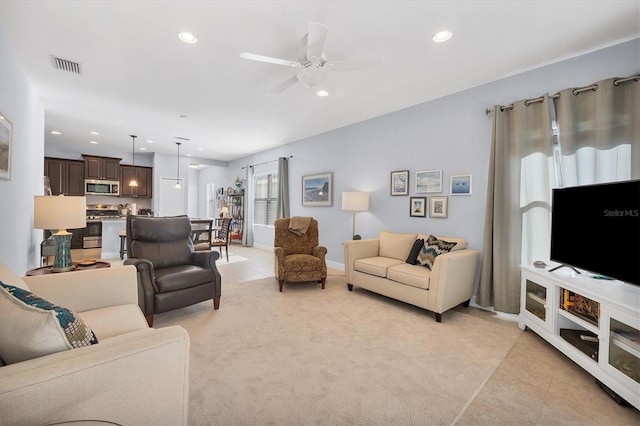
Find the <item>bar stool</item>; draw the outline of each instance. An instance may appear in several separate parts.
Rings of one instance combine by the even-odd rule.
[[[120,238],[120,259],[123,260],[126,252],[126,248],[125,244],[126,240],[126,230],[117,231]]]

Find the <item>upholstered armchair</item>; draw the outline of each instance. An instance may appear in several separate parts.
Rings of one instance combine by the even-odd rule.
[[[274,251],[275,257],[275,276],[279,283],[280,292],[282,292],[284,282],[302,282],[315,281],[320,282],[324,290],[327,273],[325,257],[327,252],[326,247],[319,245],[318,228],[318,221],[312,218],[294,217],[278,219],[275,222]]]
[[[186,216],[158,217],[135,216],[131,215],[127,217],[126,234],[128,259],[123,263],[137,266],[139,286],[139,304],[149,324],[153,325],[153,315],[184,307],[211,299],[215,310],[219,308],[221,292],[221,277],[216,267],[216,261],[219,257],[219,253],[212,251],[195,251],[191,237],[190,219]]]

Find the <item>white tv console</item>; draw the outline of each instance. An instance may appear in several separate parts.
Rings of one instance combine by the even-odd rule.
[[[561,268],[549,273],[550,267],[541,268],[525,265],[521,267],[521,302],[519,318],[519,328],[525,331],[527,327],[542,337],[620,397],[640,411],[640,287],[615,280],[596,279],[588,272],[577,273],[569,268]]]

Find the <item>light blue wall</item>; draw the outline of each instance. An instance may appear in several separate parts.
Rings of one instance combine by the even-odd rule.
[[[506,105],[517,100],[539,97],[546,92],[552,94],[564,88],[584,86],[601,79],[617,76],[628,76],[640,70],[640,39],[632,41],[550,65],[373,119],[230,162],[227,177],[232,178],[242,166],[271,160],[281,156],[294,155],[289,164],[292,216],[312,216],[318,219],[320,228],[320,243],[328,248],[327,261],[336,267],[343,265],[343,241],[351,236],[352,214],[341,210],[341,192],[353,190],[369,191],[371,195],[370,211],[357,214],[355,231],[365,238],[376,237],[381,230],[430,233],[465,237],[471,247],[481,250],[485,209],[488,162],[493,118],[484,111],[496,104]],[[390,172],[396,170],[410,170],[410,195],[416,195],[414,187],[416,171],[443,169],[443,194],[449,197],[449,214],[447,219],[409,218],[409,196],[390,196]],[[334,178],[333,207],[302,207],[301,202],[301,176],[332,171]],[[472,196],[449,196],[450,175],[472,174],[473,192]],[[273,232],[267,233],[262,230],[254,236],[255,246],[273,247]],[[478,64],[468,64],[470,73]]]
[[[26,75],[18,63],[14,53],[0,26],[0,111],[13,125],[12,165],[11,180],[0,180],[0,262],[21,276],[29,269],[39,265],[40,243],[43,238],[43,231],[33,229],[33,217],[34,195],[44,195],[44,166],[43,162],[44,142],[44,109]]]

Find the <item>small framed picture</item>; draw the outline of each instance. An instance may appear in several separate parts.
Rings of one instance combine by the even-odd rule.
[[[426,203],[427,197],[410,197],[410,217],[426,217]]]
[[[424,171],[416,172],[415,191],[417,193],[437,193],[442,192],[442,170],[434,170],[430,171]]]
[[[447,218],[448,214],[448,196],[430,196],[429,199],[429,218]]]
[[[10,180],[11,178],[12,130],[12,124],[4,115],[0,113],[0,179]]]
[[[450,195],[472,195],[472,175],[453,175],[450,179]]]
[[[390,188],[392,196],[405,195],[409,195],[409,172],[407,169],[402,171],[395,171],[391,172],[391,177]]]
[[[333,173],[322,173],[324,174],[311,175],[302,177],[302,206],[308,206],[327,207],[332,206],[333,179]]]

